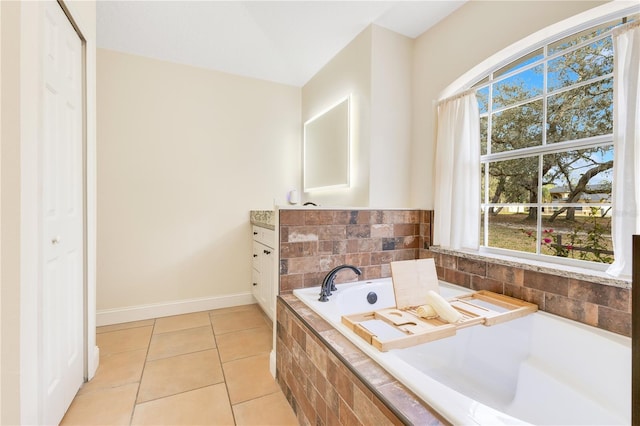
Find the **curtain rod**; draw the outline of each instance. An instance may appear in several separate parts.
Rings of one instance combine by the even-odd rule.
[[[635,27],[639,27],[640,25],[640,20],[635,20],[637,21],[631,21],[619,26],[612,29],[611,32],[612,36],[616,36],[621,34],[634,28]]]

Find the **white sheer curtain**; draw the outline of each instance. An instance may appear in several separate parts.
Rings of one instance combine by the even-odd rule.
[[[479,249],[480,175],[480,145],[479,112],[475,91],[469,91],[452,98],[441,101],[438,106],[435,176],[434,221],[434,244],[444,248],[457,249]]]
[[[640,234],[640,78],[639,74],[640,58],[640,23],[635,22],[614,30],[613,36],[614,46],[614,122],[613,127],[614,149],[614,175],[612,193],[612,234],[615,262],[608,268],[607,273],[614,276],[630,276],[632,263],[632,234]]]

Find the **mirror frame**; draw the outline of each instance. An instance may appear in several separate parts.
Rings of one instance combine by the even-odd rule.
[[[308,192],[344,188],[349,188],[351,180],[351,127],[352,109],[351,95],[348,95],[304,123],[303,134],[303,191]],[[336,157],[340,168],[329,175],[323,172],[329,162],[333,162]],[[342,115],[340,109],[346,105],[346,117]],[[311,138],[309,132],[314,130],[318,133]]]

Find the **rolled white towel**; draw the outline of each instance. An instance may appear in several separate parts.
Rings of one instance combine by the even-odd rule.
[[[416,312],[420,318],[431,319],[438,317],[438,313],[435,310],[431,305],[421,305],[423,306],[419,306],[416,308]]]
[[[431,305],[441,319],[449,323],[453,323],[457,322],[462,319],[462,314],[454,308],[441,296],[437,293],[432,290],[429,290],[426,296],[426,300],[429,305]]]

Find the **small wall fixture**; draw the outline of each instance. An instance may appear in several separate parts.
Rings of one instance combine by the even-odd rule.
[[[299,195],[298,191],[294,189],[294,190],[289,191],[288,196],[288,202],[293,205],[298,204],[300,201]]]

